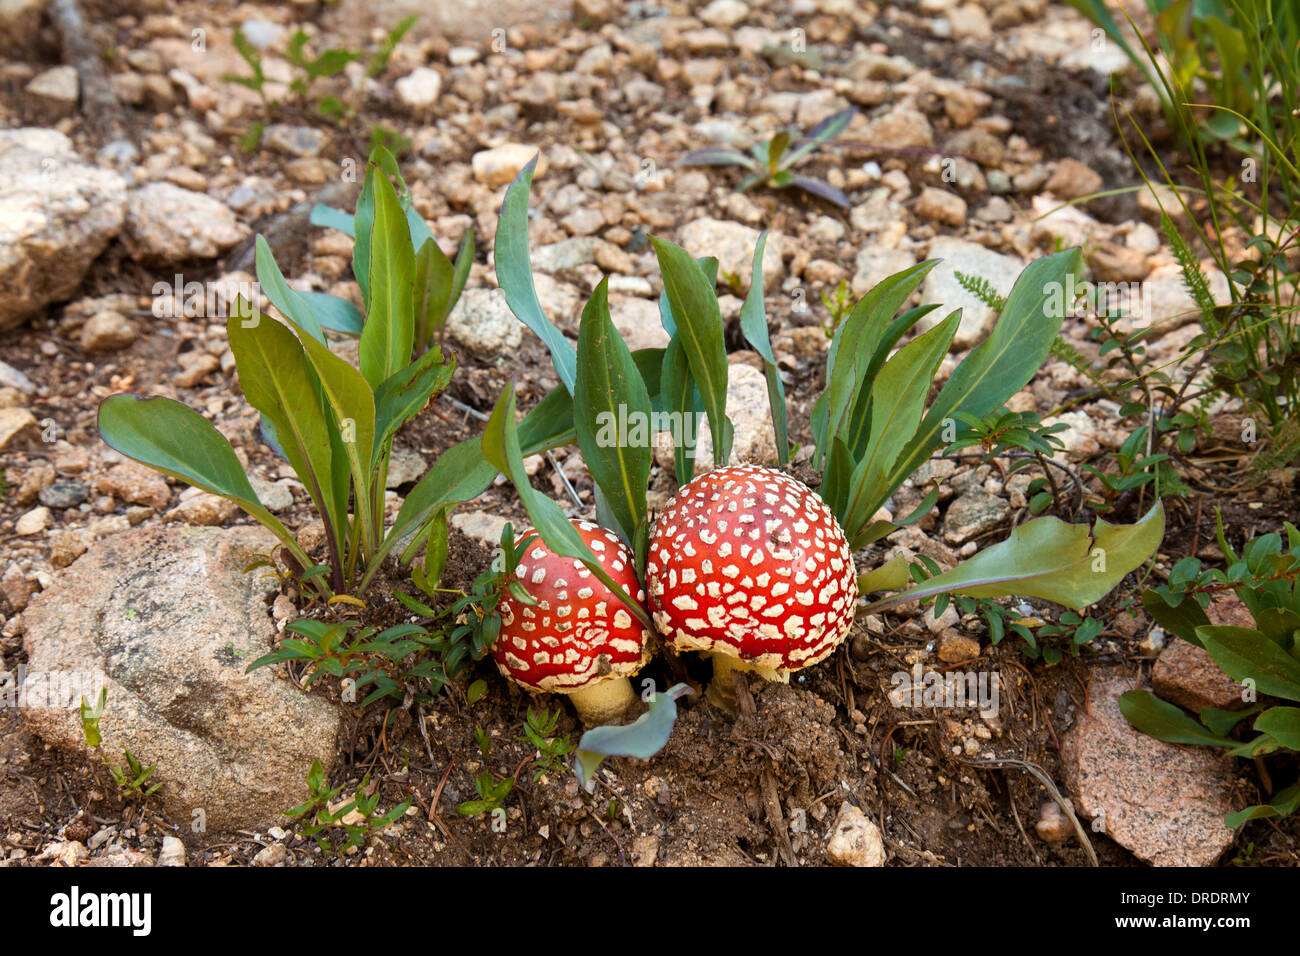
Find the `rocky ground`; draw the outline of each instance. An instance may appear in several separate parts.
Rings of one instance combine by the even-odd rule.
[[[1084,19],[1046,0],[926,0],[877,6],[844,0],[479,4],[427,11],[372,82],[355,62],[327,90],[347,97],[358,114],[338,127],[301,105],[267,112],[257,94],[222,78],[249,72],[231,42],[236,26],[261,50],[274,95],[282,95],[290,67],[277,53],[300,25],[315,47],[374,48],[413,3],[83,3],[89,37],[124,122],[110,133],[60,52],[60,28],[35,0],[4,6],[9,58],[0,63],[0,623],[3,671],[100,668],[111,678],[103,754],[86,754],[76,713],[0,707],[0,864],[331,863],[279,813],[305,799],[307,765],[317,756],[346,796],[370,773],[386,808],[410,797],[410,814],[343,863],[676,864],[703,863],[1014,864],[1297,862],[1297,825],[1259,821],[1234,834],[1221,818],[1257,795],[1251,768],[1141,738],[1120,717],[1114,698],[1137,682],[1180,702],[1225,701],[1221,674],[1132,614],[1131,582],[1093,611],[1106,628],[1080,656],[1047,668],[958,614],[861,616],[844,651],[788,686],[755,686],[736,720],[688,700],[667,751],[648,763],[609,761],[593,798],[564,771],[535,778],[521,730],[528,701],[483,665],[489,695],[472,704],[457,685],[429,712],[361,713],[324,686],[305,697],[267,669],[251,684],[242,669],[297,612],[291,597],[239,570],[266,540],[234,507],[120,458],[95,433],[97,401],[117,391],[170,396],[204,412],[235,445],[267,507],[309,537],[313,516],[303,487],[258,438],[257,417],[239,394],[223,320],[227,296],[253,282],[251,236],[265,232],[293,285],[359,299],[347,236],[306,223],[312,202],[351,209],[372,124],[409,140],[401,162],[417,206],[448,253],[474,228],[476,260],[448,336],[461,364],[450,390],[403,433],[388,483],[393,508],[443,449],[473,433],[509,379],[526,407],[558,383],[544,349],[510,313],[495,285],[490,243],[506,184],[540,150],[530,235],[545,312],[572,335],[587,294],[608,274],[614,319],[633,349],[665,344],[655,305],[662,285],[648,236],[665,235],[735,276],[722,308],[729,323],[737,458],[774,458],[760,366],[735,327],[759,230],[771,229],[764,274],[774,350],[790,394],[791,440],[809,445],[808,412],[823,386],[825,294],[846,279],[854,295],[924,258],[943,257],[918,296],[965,312],[942,382],[995,316],[956,282],[955,271],[983,276],[1004,294],[1028,259],[1078,244],[1096,281],[1142,282],[1161,332],[1148,346],[1152,364],[1170,364],[1199,328],[1148,192],[1064,203],[1140,182],[1115,131],[1108,84],[1159,143],[1160,112],[1114,46],[1098,48]],[[1234,541],[1298,519],[1293,473],[1254,469],[1231,407],[1217,407],[1214,433],[1195,450],[1191,494],[1173,500],[1158,572],[1190,552],[1214,559],[1212,509],[1222,507]],[[889,506],[902,516],[937,482],[939,512],[857,556],[867,568],[901,550],[950,566],[1026,518],[1026,477],[935,459],[901,489]],[[712,143],[745,148],[793,122],[805,128],[850,105],[858,112],[836,146],[817,153],[805,168],[851,196],[847,212],[793,191],[738,193],[739,172],[675,166],[686,152]],[[914,666],[1000,672],[1004,702],[997,717],[889,704],[891,676]],[[1127,435],[1113,401],[1086,400],[1061,413],[1064,470],[1105,463]],[[504,521],[523,517],[515,494],[499,485],[455,516],[457,563],[468,581],[486,562]],[[531,462],[534,483],[577,513],[591,514],[592,483],[576,450]],[[1054,360],[1009,405],[1046,414],[1091,390],[1086,376]],[[485,769],[517,780],[504,831],[455,811]],[[155,763],[164,787],[146,801],[123,795],[104,766],[132,747]],[[1099,358],[1083,316],[1062,333],[1089,362]],[[657,507],[672,493],[671,453],[651,477]],[[256,121],[268,124],[251,153],[238,145]],[[186,283],[199,283],[209,301],[186,308]],[[1134,495],[1119,513],[1131,521],[1151,502]],[[663,687],[672,676],[661,662],[647,674]],[[1078,835],[1061,805],[1084,818]]]

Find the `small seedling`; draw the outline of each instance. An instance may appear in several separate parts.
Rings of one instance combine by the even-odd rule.
[[[378,792],[367,796],[370,785],[370,774],[365,775],[358,786],[355,797],[332,812],[328,807],[342,790],[342,786],[331,789],[325,784],[323,768],[319,760],[314,760],[308,774],[309,801],[283,814],[293,819],[304,819],[302,834],[313,838],[322,851],[332,854],[339,854],[351,847],[361,847],[369,834],[382,830],[405,815],[412,803],[409,799],[399,804],[386,813],[379,816],[374,815],[379,799]],[[331,830],[341,827],[345,832],[345,839],[337,844],[332,843],[328,835]],[[343,822],[354,811],[361,815],[361,822]]]
[[[567,736],[556,736],[555,732],[560,714],[559,710],[552,711],[544,708],[537,712],[531,706],[527,712],[525,726],[525,736],[518,739],[532,743],[537,752],[536,769],[533,776],[534,783],[548,772],[558,773],[564,770],[564,758],[575,750],[576,744],[572,743]]]

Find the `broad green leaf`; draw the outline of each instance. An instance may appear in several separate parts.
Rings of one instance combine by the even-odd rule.
[[[97,420],[100,435],[108,445],[126,457],[208,492],[231,500],[273,532],[304,565],[310,563],[284,525],[262,505],[229,441],[201,414],[174,400],[162,397],[144,399],[128,393],[109,396],[100,404]]]
[[[871,399],[870,431],[865,455],[857,464],[850,479],[847,509],[838,516],[851,542],[873,514],[865,508],[887,496],[887,476],[900,452],[916,432],[935,373],[949,347],[961,317],[959,309],[943,321],[905,346],[886,363],[870,385]]]
[[[362,189],[358,197],[352,233],[354,239],[353,256],[353,271],[362,295],[363,309],[369,314],[371,301],[369,280],[370,274],[371,246],[375,209],[374,182],[377,176],[383,177],[377,166],[373,153],[365,171]]]
[[[693,479],[696,434],[693,423],[700,410],[699,394],[692,377],[688,361],[679,339],[673,338],[666,349],[661,369],[661,391],[663,408],[682,425],[674,442],[675,477],[679,486],[684,485]],[[691,425],[686,427],[689,420]]]
[[[909,580],[909,572],[908,561],[901,552],[887,563],[859,576],[857,580],[857,587],[860,594],[886,590],[897,590],[906,586]]]
[[[413,308],[414,254],[406,222],[394,188],[385,175],[375,175],[374,180],[374,222],[371,234],[370,287],[369,309],[360,339],[359,356],[360,371],[375,390],[387,379],[410,363],[413,338]]]
[[[342,444],[325,405],[321,383],[313,370],[298,339],[288,327],[263,315],[250,325],[233,315],[227,323],[230,346],[235,357],[241,386],[250,405],[262,412],[272,424],[286,457],[309,492],[327,528],[335,572],[341,573],[347,502],[348,471],[345,452],[336,455]]]
[[[311,216],[308,221],[314,226],[323,226],[327,229],[336,229],[352,238],[356,239],[356,220],[341,209],[335,209],[317,202],[312,208]]]
[[[1079,271],[1082,260],[1077,248],[1036,259],[1022,271],[990,336],[968,354],[965,360],[956,368],[925,417],[917,433],[893,468],[886,497],[927,459],[940,444],[944,421],[963,411],[982,418],[993,412],[1030,380],[1046,358],[1070,304],[1063,301],[1067,275]]]
[[[1141,565],[1157,548],[1164,532],[1164,506],[1158,501],[1140,521],[1131,525],[1112,525],[1099,518],[1091,534],[1086,525],[1071,525],[1051,516],[1033,519],[1017,527],[1008,539],[983,551],[949,571],[931,578],[918,587],[868,605],[870,611],[949,592],[975,597],[995,597],[1015,595],[1039,597],[1080,611],[1114,589],[1126,574]]]
[[[371,464],[372,469],[378,464],[377,457],[392,439],[397,430],[425,407],[433,395],[447,386],[455,366],[454,358],[443,364],[441,352],[435,347],[410,365],[399,370],[382,384],[374,394],[377,440],[375,446],[376,459]]]
[[[659,298],[659,306],[661,323],[670,338],[678,338],[676,319],[673,315],[671,305],[666,291],[661,291]],[[717,288],[718,260],[714,257],[705,256],[696,260],[709,282],[711,288]]]
[[[1236,681],[1253,680],[1258,693],[1300,701],[1300,662],[1283,650],[1260,631],[1246,628],[1226,626],[1201,626],[1195,631],[1203,646],[1223,671]]]
[[[445,316],[445,307],[450,296],[453,272],[453,265],[433,239],[427,239],[419,248],[414,260],[414,321],[413,338],[414,348],[417,354],[428,346]]]
[[[1170,633],[1199,647],[1201,643],[1196,634],[1196,629],[1211,623],[1204,611],[1192,597],[1188,596],[1176,607],[1171,606],[1163,595],[1153,590],[1149,589],[1143,592],[1141,600],[1143,607],[1156,623]]]
[[[326,344],[321,325],[310,304],[300,293],[288,286],[264,237],[259,234],[255,240],[255,261],[258,280],[267,297],[279,312],[304,330],[321,344]]]
[[[454,445],[440,456],[431,468],[406,497],[374,563],[378,563],[410,530],[420,528],[429,521],[446,505],[472,500],[488,489],[497,473],[496,469],[482,457],[480,438],[471,438]],[[401,557],[403,562],[407,562],[423,542],[423,534],[417,534]]]
[[[1249,807],[1225,817],[1225,825],[1236,828],[1251,820],[1289,815],[1300,808],[1300,782],[1278,791],[1269,803]]]
[[[577,372],[574,393],[576,435],[583,457],[613,516],[629,542],[635,539],[637,527],[647,520],[646,494],[651,463],[650,399],[632,356],[614,326],[608,309],[607,280],[600,281],[583,312],[579,330]],[[620,434],[620,427],[629,422],[629,434]],[[639,420],[642,434],[632,433]]]
[[[1236,745],[1236,741],[1212,733],[1176,706],[1157,698],[1146,690],[1133,690],[1122,695],[1118,702],[1121,713],[1139,731],[1164,742],[1180,744],[1231,747]]]
[[[839,437],[850,449],[857,442],[845,429],[851,413],[864,386],[878,346],[895,315],[932,269],[938,264],[938,260],[928,260],[880,281],[854,308],[837,329],[830,345],[827,358],[826,417],[823,450],[829,451],[831,437]]]
[[[652,348],[632,351],[632,358],[654,408],[660,408],[656,402],[661,393],[662,368],[666,349]]]
[[[1292,707],[1272,707],[1261,713],[1254,725],[1255,730],[1270,735],[1285,747],[1294,751],[1300,751],[1300,708]]]
[[[499,286],[513,314],[538,336],[549,349],[558,375],[566,388],[572,393],[576,378],[576,351],[574,346],[545,315],[535,289],[530,258],[528,228],[528,199],[537,161],[535,156],[523,168],[507,190],[497,225],[494,252]]]
[[[483,457],[511,480],[535,528],[550,550],[559,555],[581,561],[625,606],[644,627],[653,631],[653,625],[643,607],[609,576],[572,523],[553,500],[532,488],[523,464],[523,458],[515,423],[515,389],[512,381],[502,394],[485,429],[482,440]]]
[[[653,236],[651,241],[655,249],[682,347],[709,419],[715,464],[726,464],[730,459],[732,429],[726,414],[726,403],[728,370],[723,327],[716,294],[702,269],[683,248]]]
[[[776,445],[779,463],[784,464],[788,461],[789,447],[784,389],[770,344],[763,290],[762,262],[768,234],[765,230],[760,236],[756,246],[752,262],[752,278],[749,291],[740,312],[740,328],[746,340],[763,359],[769,402],[775,433]]]
[[[1235,711],[1224,710],[1208,707],[1202,708],[1200,712],[1200,720],[1211,732],[1225,737],[1229,735],[1234,727],[1243,720],[1263,710],[1263,705],[1258,704],[1245,710]]]
[[[360,336],[365,321],[360,310],[348,300],[326,293],[308,291],[297,293],[306,303],[313,314],[317,317],[321,328],[354,336]]]
[[[631,724],[623,726],[603,726],[586,731],[580,739],[575,754],[575,773],[581,785],[588,790],[594,789],[594,774],[606,756],[625,756],[648,760],[662,750],[670,738],[677,712],[676,698],[695,692],[686,684],[680,683],[661,693],[656,693],[651,697],[649,710]]]

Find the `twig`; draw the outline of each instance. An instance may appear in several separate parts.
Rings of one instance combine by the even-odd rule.
[[[81,110],[105,145],[125,143],[135,150],[127,137],[128,126],[125,112],[114,93],[104,70],[99,49],[89,36],[84,18],[76,0],[54,0],[49,4],[48,11],[60,35],[63,61],[77,70],[80,87]]]

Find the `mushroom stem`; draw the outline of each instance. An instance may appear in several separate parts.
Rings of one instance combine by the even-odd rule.
[[[575,707],[582,722],[587,726],[605,725],[621,721],[627,710],[636,698],[633,688],[627,677],[607,679],[573,692],[569,696]]]
[[[731,654],[721,653],[710,654],[713,664],[713,677],[707,692],[708,698],[717,706],[731,714],[735,714],[736,700],[736,672],[743,671],[753,673],[770,682],[788,683],[790,677],[787,672],[752,665]]]

